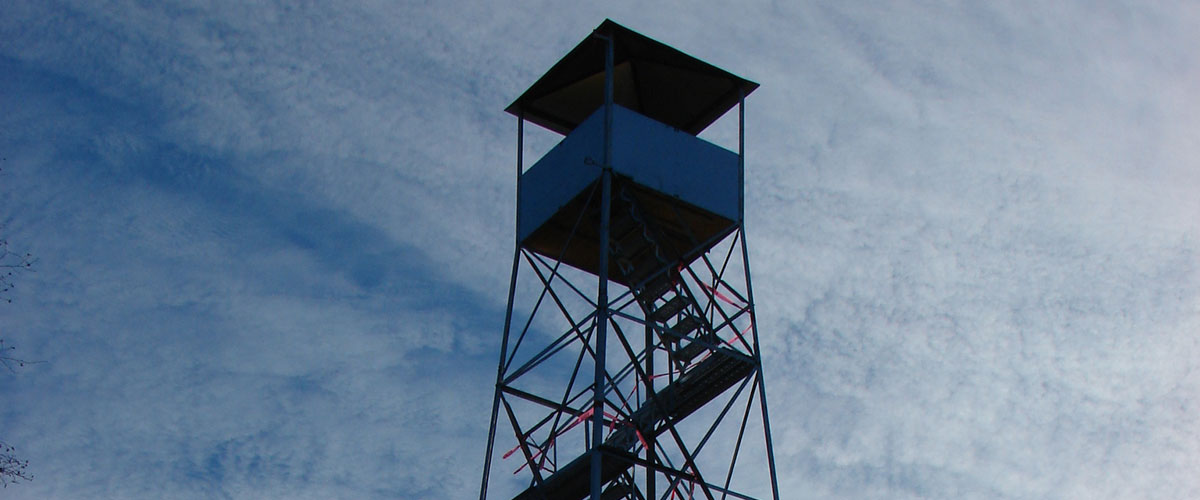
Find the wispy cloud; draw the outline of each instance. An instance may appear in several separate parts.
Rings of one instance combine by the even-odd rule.
[[[748,101],[748,231],[766,362],[776,447],[786,498],[1184,498],[1200,496],[1197,403],[1200,399],[1200,216],[1198,154],[1200,63],[1193,54],[1200,11],[1190,4],[889,5],[599,6],[343,3],[336,6],[233,3],[224,5],[16,2],[0,19],[0,147],[6,160],[0,181],[6,236],[39,255],[38,271],[21,277],[12,306],[2,307],[4,337],[46,364],[0,379],[0,433],[27,453],[36,480],[6,489],[13,498],[455,498],[473,495],[478,485],[512,246],[514,123],[501,109],[605,16],[764,84]],[[728,145],[731,127],[724,122],[704,135]],[[546,148],[553,138],[538,134],[531,149]]]

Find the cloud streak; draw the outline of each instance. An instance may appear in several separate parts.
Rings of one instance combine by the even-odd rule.
[[[0,379],[0,433],[27,453],[36,480],[5,490],[12,498],[457,498],[476,494],[512,249],[514,123],[499,111],[605,16],[763,84],[748,102],[747,223],[778,459],[786,498],[1185,498],[1198,496],[1200,360],[1200,175],[1197,170],[1200,63],[1193,54],[1200,11],[1186,3],[1130,7],[1116,3],[827,5],[589,6],[352,3],[320,5],[16,2],[0,20],[0,147],[6,160],[0,179],[5,236],[39,255],[38,272],[23,276],[0,325],[6,339],[46,364]],[[728,145],[735,131],[724,121],[703,136]],[[533,130],[530,159],[554,140]]]

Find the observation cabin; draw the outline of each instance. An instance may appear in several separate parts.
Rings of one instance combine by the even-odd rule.
[[[599,209],[587,210],[588,203],[599,206],[600,194],[596,186],[602,175],[605,141],[605,62],[608,36],[613,42],[613,102],[610,161],[615,181],[614,193],[623,192],[626,199],[612,203],[613,212],[621,212],[628,201],[640,207],[659,235],[659,259],[679,265],[688,263],[735,229],[743,218],[743,175],[740,155],[699,138],[698,134],[734,107],[759,86],[607,19],[505,110],[566,137],[523,174],[519,180],[518,239],[525,248],[594,274],[599,274]],[[609,279],[627,286],[658,269],[638,269],[638,256],[617,254],[612,255],[618,265],[609,266]],[[614,239],[622,236],[614,225]]]

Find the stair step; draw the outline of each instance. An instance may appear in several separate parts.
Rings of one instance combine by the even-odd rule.
[[[639,282],[664,268],[668,265],[657,257],[656,251],[648,251],[639,255],[634,259],[630,259],[631,272],[627,275],[630,281],[635,283]]]
[[[613,240],[612,245],[614,254],[619,258],[625,258],[631,260],[638,260],[644,258],[644,254],[653,253],[654,249],[653,243],[641,237],[639,233],[637,238],[630,237],[625,240]]]
[[[567,500],[581,500],[588,496],[590,488],[590,473],[591,457],[590,453],[584,453],[545,479],[540,488],[536,486],[531,486],[516,496],[513,500],[537,500],[544,499]],[[601,473],[601,480],[605,483],[612,481],[633,466],[632,461],[615,457],[605,453],[602,458]],[[619,453],[624,451],[605,445],[601,447]]]
[[[664,322],[687,307],[689,300],[682,295],[677,295],[666,303],[654,310],[649,316],[649,320],[656,322]]]
[[[624,247],[636,247],[643,244],[649,244],[645,235],[643,226],[634,222],[630,221],[630,226],[626,228],[621,228],[614,225],[610,233],[612,241]]]
[[[673,353],[675,357],[685,363],[688,363],[698,355],[710,349],[699,342],[688,340],[683,340],[687,344]],[[716,344],[718,339],[715,335],[710,332],[700,335],[699,339],[710,344]]]
[[[694,315],[689,314],[681,319],[674,325],[670,327],[673,332],[683,336],[687,336],[706,322]]]
[[[656,393],[656,397],[648,400],[632,414],[630,420],[634,427],[622,426],[606,440],[604,445],[623,450],[631,450],[639,440],[637,433],[641,432],[643,439],[653,439],[666,430],[666,420],[680,421],[724,392],[731,387],[754,373],[755,365],[751,358],[730,349],[721,348],[711,356],[689,368],[680,378]]]
[[[637,298],[642,301],[648,304],[652,304],[657,300],[663,297],[668,291],[673,290],[676,282],[671,272],[663,272],[650,279],[643,285],[638,293]]]

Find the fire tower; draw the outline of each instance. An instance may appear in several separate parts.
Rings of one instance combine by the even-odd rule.
[[[518,117],[516,242],[480,498],[485,500],[490,487],[516,499],[570,499],[779,498],[777,486],[743,218],[744,98],[758,86],[607,19],[505,110]],[[523,167],[524,125],[527,121],[566,136],[530,168]],[[696,136],[735,105],[738,109],[738,151],[734,153]],[[497,439],[498,428],[512,439]]]

